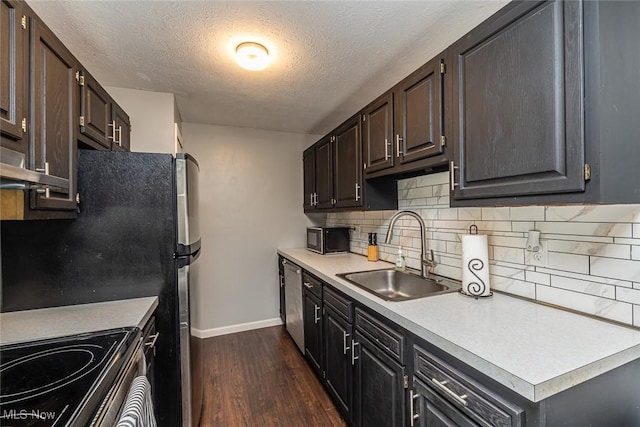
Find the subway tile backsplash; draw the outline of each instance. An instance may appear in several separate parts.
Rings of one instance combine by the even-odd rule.
[[[449,208],[448,174],[444,172],[398,181],[399,209],[416,211],[425,220],[427,247],[434,251],[437,263],[436,273],[461,280],[461,252],[460,235],[468,233],[470,225],[477,225],[480,234],[488,234],[491,288],[640,327],[640,205],[602,205],[536,206],[481,208]],[[331,213],[327,215],[327,225],[343,225],[356,227],[352,234],[351,252],[366,255],[367,233],[377,232],[381,259],[394,262],[399,243],[404,247],[408,268],[420,269],[420,237],[418,223],[408,218],[398,221],[391,244],[385,246],[384,241],[392,211]],[[548,265],[544,267],[529,266],[529,254],[526,250],[527,231],[533,229],[541,231],[541,241],[548,249]]]

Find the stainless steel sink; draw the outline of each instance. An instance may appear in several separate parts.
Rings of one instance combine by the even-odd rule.
[[[388,269],[384,270],[379,270],[338,274],[338,276],[359,287],[387,301],[402,301],[443,294],[458,291],[461,286],[458,282],[438,276],[432,275],[428,278],[424,278],[416,274],[398,271],[394,269]]]

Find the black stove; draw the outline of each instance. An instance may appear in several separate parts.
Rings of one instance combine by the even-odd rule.
[[[123,362],[123,358],[134,336],[133,330],[125,329],[118,329],[94,333],[4,346],[0,346],[0,425],[7,427],[39,426],[54,427],[84,425],[90,418],[113,382]]]

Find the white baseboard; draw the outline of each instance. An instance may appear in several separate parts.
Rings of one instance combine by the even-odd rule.
[[[276,318],[268,319],[240,324],[203,330],[192,328],[191,331],[193,335],[199,338],[207,338],[229,334],[274,326],[281,325],[283,321],[278,317]]]

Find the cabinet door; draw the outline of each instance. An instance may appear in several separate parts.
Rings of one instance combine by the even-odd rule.
[[[330,136],[326,136],[316,147],[315,152],[315,173],[316,195],[316,208],[332,208],[334,204],[333,158],[333,144]]]
[[[360,116],[356,115],[336,132],[334,139],[335,161],[334,175],[335,191],[335,207],[355,207],[363,205],[362,192],[361,131],[360,120]]]
[[[322,365],[321,361],[322,353],[322,306],[320,301],[316,296],[305,290],[303,294],[304,296],[304,326],[305,348],[305,355],[318,374],[322,377]]]
[[[476,427],[479,425],[472,421],[449,403],[443,399],[428,386],[419,380],[414,378],[413,385],[413,405],[409,405],[413,409],[414,413],[409,415],[413,418],[413,426],[424,427]]]
[[[351,420],[352,367],[351,355],[352,325],[341,316],[325,305],[324,322],[324,351],[325,377],[329,393],[347,420]]]
[[[112,101],[111,106],[111,119],[113,127],[113,131],[112,150],[117,151],[130,151],[130,121],[129,117],[123,109],[116,103]]]
[[[24,118],[26,127],[26,94],[28,73],[27,66],[28,38],[26,17],[23,22],[22,5],[18,2],[3,0],[0,3],[0,114],[1,146],[26,154],[27,150],[27,144],[22,125]]]
[[[441,65],[440,59],[436,58],[423,66],[400,83],[395,90],[396,94],[395,120],[396,132],[396,155],[402,164],[408,163],[434,156],[443,153],[444,149],[441,139],[443,132],[443,92]]]
[[[368,107],[363,112],[362,134],[365,169],[365,174],[367,174],[392,167],[394,163],[393,141],[394,137],[393,120],[393,92],[389,92],[376,101]]]
[[[584,156],[582,2],[549,1],[512,3],[450,47],[452,80],[452,134],[457,147],[453,166],[457,168],[452,199],[465,199],[584,191]]]
[[[103,87],[86,71],[82,71],[80,75],[80,134],[87,137],[92,141],[99,144],[97,148],[103,148],[110,149],[114,126],[111,120],[111,98]]]
[[[305,210],[313,209],[315,206],[315,177],[316,173],[315,168],[316,159],[315,152],[315,148],[313,146],[303,152],[303,167],[304,185],[303,206]]]
[[[404,375],[404,368],[362,336],[356,330],[357,354],[358,359],[355,366],[354,391],[354,405],[355,425],[362,427],[374,426],[399,427],[404,425],[405,400]]]
[[[31,132],[31,144],[33,148],[32,168],[48,169],[49,174],[69,180],[69,187],[61,190],[51,190],[49,194],[32,192],[31,209],[75,209],[76,167],[76,130],[78,126],[77,105],[78,95],[75,75],[77,64],[74,57],[45,25],[36,18],[30,18],[31,30],[31,86],[33,90],[31,96],[33,132]]]

